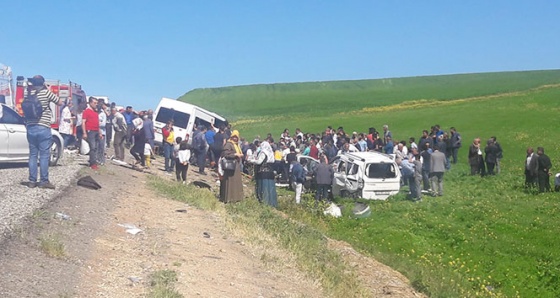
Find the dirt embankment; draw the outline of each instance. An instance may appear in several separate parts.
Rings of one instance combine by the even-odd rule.
[[[98,191],[72,185],[59,197],[43,208],[34,212],[23,226],[1,244],[0,267],[0,297],[143,297],[151,291],[150,274],[163,270],[174,270],[177,274],[176,290],[186,297],[324,297],[320,284],[310,279],[285,257],[277,256],[282,263],[271,264],[261,258],[262,252],[238,236],[231,235],[224,226],[224,221],[219,214],[198,210],[183,203],[164,199],[146,186],[147,175],[156,174],[171,180],[171,177],[159,172],[157,162],[151,174],[139,172],[123,167],[109,164],[96,173],[86,169],[80,175],[90,175],[104,187]],[[332,242],[333,248],[341,252],[371,290],[372,296],[415,297],[419,296],[407,283],[406,279],[389,268],[357,253],[342,242]],[[130,233],[132,225],[142,231],[134,235]],[[188,173],[192,179],[198,178],[193,170]],[[209,175],[206,180],[213,184],[213,178]],[[283,254],[281,250],[273,253]]]

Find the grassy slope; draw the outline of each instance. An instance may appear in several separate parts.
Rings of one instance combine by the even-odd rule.
[[[445,129],[451,126],[457,127],[465,139],[464,146],[460,153],[460,163],[446,174],[445,198],[426,198],[422,204],[411,204],[400,195],[386,202],[370,202],[375,214],[371,218],[362,220],[341,219],[332,220],[310,216],[305,209],[291,206],[282,208],[292,216],[323,230],[327,234],[346,241],[406,274],[417,288],[437,297],[490,296],[554,297],[560,295],[560,254],[556,248],[560,246],[560,225],[560,201],[557,194],[534,195],[526,192],[520,187],[523,183],[523,160],[527,146],[545,146],[557,172],[560,165],[559,151],[560,87],[524,91],[541,85],[560,83],[560,71],[494,74],[489,74],[426,78],[394,79],[417,81],[417,91],[411,85],[396,90],[385,97],[393,100],[384,103],[401,108],[394,110],[381,108],[370,113],[352,112],[372,105],[358,98],[356,104],[343,107],[321,104],[326,109],[322,112],[312,108],[319,99],[299,102],[305,114],[285,116],[280,112],[271,117],[261,117],[261,111],[274,112],[274,108],[265,108],[261,102],[246,106],[252,99],[245,101],[240,115],[246,118],[252,115],[260,115],[236,126],[248,136],[270,132],[277,136],[284,127],[300,127],[307,131],[321,131],[326,125],[343,126],[349,130],[365,131],[370,126],[379,127],[386,122],[397,139],[406,139],[410,136],[419,137],[421,131],[438,122]],[[469,176],[466,162],[467,146],[474,137],[479,136],[485,139],[495,134],[504,148],[503,171],[501,175],[484,179]],[[446,104],[407,107],[409,103],[398,105],[405,99],[461,98],[478,95],[496,94],[505,91],[523,91],[505,96]],[[348,89],[349,94],[366,94]],[[321,102],[327,101],[330,97],[321,97]],[[466,78],[466,82],[456,82],[460,78]],[[353,82],[342,82],[346,87]],[[429,86],[419,86],[424,82]],[[342,111],[349,113],[335,114]]]
[[[204,107],[223,115],[233,120],[242,118],[271,116],[307,113],[313,111],[314,115],[328,115],[335,111],[341,112],[357,110],[367,107],[395,104],[409,100],[426,99],[434,99],[443,100],[477,96],[523,90],[560,81],[560,70],[541,71],[509,72],[434,76],[367,80],[322,82],[275,84],[269,84],[216,88],[194,89],[178,99]]]

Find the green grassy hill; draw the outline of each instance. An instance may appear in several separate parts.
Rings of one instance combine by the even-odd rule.
[[[347,215],[338,219],[319,216],[308,208],[313,199],[308,196],[309,204],[295,205],[292,192],[280,199],[280,210],[294,219],[331,237],[348,242],[357,249],[400,271],[409,278],[415,287],[432,297],[560,297],[560,196],[558,192],[536,194],[523,188],[525,154],[527,146],[543,146],[553,162],[552,173],[560,172],[560,70],[458,75],[376,80],[262,85],[193,90],[180,98],[230,117],[241,134],[250,140],[257,134],[264,135],[269,131],[276,137],[286,127],[293,131],[297,126],[308,132],[320,132],[328,125],[343,126],[348,131],[367,131],[368,127],[388,124],[396,140],[406,140],[411,136],[420,137],[422,131],[437,123],[447,132],[450,126],[456,126],[464,140],[458,161],[445,176],[444,197],[425,197],[422,203],[416,204],[406,199],[407,188],[387,201],[367,202],[373,211],[370,218],[356,220]],[[496,136],[504,149],[501,174],[490,177],[470,176],[467,160],[468,147],[474,137],[481,137],[484,143],[491,136]],[[352,204],[346,200],[336,198],[338,204]]]
[[[374,107],[398,104],[406,101],[423,99],[438,100],[446,100],[496,94],[500,93],[520,91],[548,84],[560,83],[560,70],[505,72],[433,76],[366,80],[268,84],[228,87],[195,89],[180,97],[179,100],[195,104],[223,115],[232,120],[259,117],[294,114],[305,114],[312,111],[314,116],[323,116],[338,112],[344,112],[357,110],[367,107]]]

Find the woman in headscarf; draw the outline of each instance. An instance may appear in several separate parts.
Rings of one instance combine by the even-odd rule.
[[[260,145],[260,150],[255,158],[250,159],[249,162],[255,164],[256,195],[259,202],[263,202],[273,207],[277,207],[277,197],[273,167],[275,162],[274,153],[271,146],[267,141],[263,141]]]
[[[243,154],[239,145],[239,131],[234,130],[226,144],[224,146],[220,157],[230,160],[236,160],[236,165],[235,170],[224,170],[220,183],[220,200],[225,203],[237,202],[242,200],[244,196],[243,194],[242,173],[241,175],[240,165],[244,155]]]

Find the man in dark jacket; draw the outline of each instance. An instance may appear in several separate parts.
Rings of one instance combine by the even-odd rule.
[[[303,183],[305,182],[305,175],[306,177],[305,167],[307,163],[307,161],[304,157],[299,163],[297,160],[293,160],[291,164],[292,164],[291,179],[293,184],[292,186],[294,189],[296,193],[296,197],[295,197],[297,205],[298,204],[300,204],[301,200],[301,195],[303,187]]]
[[[540,193],[544,192],[548,192],[551,190],[549,178],[550,176],[550,169],[552,166],[550,159],[544,152],[544,147],[538,147],[537,149],[538,161],[537,159],[538,167],[537,176],[538,180],[539,190]]]
[[[487,141],[487,145],[485,148],[485,159],[487,171],[487,175],[495,175],[494,169],[497,163],[497,156],[499,151],[492,138]]]
[[[451,147],[452,155],[451,153],[452,159],[452,163],[455,164],[457,163],[457,158],[459,149],[462,145],[462,141],[461,136],[456,130],[454,126],[450,128],[451,135],[450,144],[451,142]]]
[[[538,157],[534,152],[533,148],[529,147],[527,150],[527,153],[525,165],[525,187],[528,188],[532,188],[536,186],[537,181],[538,161]]]
[[[316,197],[316,201],[328,199],[328,191],[332,185],[334,173],[334,171],[331,165],[327,164],[325,157],[321,155],[320,161],[315,170],[314,175],[316,178],[317,188]]]
[[[198,128],[198,133],[194,136],[192,145],[197,157],[197,164],[199,169],[198,173],[206,176],[206,172],[204,171],[206,163],[206,158],[208,145],[206,139],[205,134],[207,130],[207,127],[201,124]]]

